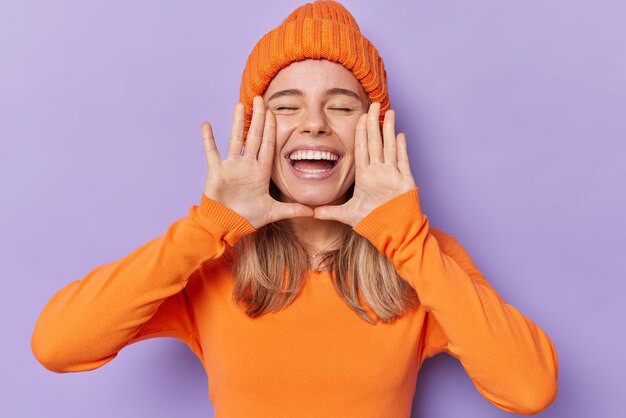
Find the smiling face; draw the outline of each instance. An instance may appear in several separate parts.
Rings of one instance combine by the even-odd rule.
[[[361,114],[366,113],[368,108],[368,98],[362,86],[352,73],[340,64],[324,60],[307,60],[294,62],[280,71],[271,81],[263,96],[266,107],[275,114],[277,126],[275,155],[271,179],[281,192],[280,200],[286,202],[297,202],[311,206],[343,203],[346,199],[346,193],[355,180],[354,146],[356,125]]]

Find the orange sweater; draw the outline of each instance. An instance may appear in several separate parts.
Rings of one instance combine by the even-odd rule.
[[[417,187],[376,208],[354,228],[392,261],[400,275],[417,291],[422,305],[391,324],[370,325],[357,316],[336,293],[327,273],[310,272],[304,291],[287,309],[252,319],[232,303],[233,278],[220,259],[228,247],[255,229],[241,216],[203,194],[200,206],[191,206],[188,215],[172,223],[165,234],[150,241],[119,260],[95,268],[82,279],[71,282],[52,297],[38,318],[31,343],[34,355],[48,369],[59,373],[93,370],[114,359],[123,347],[150,337],[174,337],[184,341],[199,358],[208,374],[210,396],[217,417],[410,417],[417,373],[424,359],[445,351],[460,361],[479,392],[491,403],[506,411],[524,414],[536,413],[549,405],[557,393],[558,359],[553,345],[545,332],[496,293],[455,238],[432,226],[421,212]]]

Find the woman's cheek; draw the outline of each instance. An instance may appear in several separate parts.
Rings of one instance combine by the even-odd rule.
[[[277,119],[276,136],[276,151],[280,153],[280,151],[287,141],[289,134],[288,134],[290,130],[289,127],[282,123]]]

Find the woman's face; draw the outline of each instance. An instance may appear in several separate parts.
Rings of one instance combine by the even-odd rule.
[[[281,200],[287,202],[298,202],[311,206],[343,203],[346,199],[346,192],[353,183],[355,178],[354,150],[355,130],[360,115],[367,112],[368,98],[362,86],[350,71],[340,64],[324,60],[307,59],[293,63],[281,70],[272,80],[263,96],[266,107],[275,114],[277,126],[275,155],[271,178],[281,192]]]

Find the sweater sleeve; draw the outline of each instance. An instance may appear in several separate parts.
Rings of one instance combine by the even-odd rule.
[[[190,307],[190,300],[184,287],[203,263],[221,258],[228,246],[233,246],[238,239],[255,230],[246,219],[228,208],[202,194],[200,206],[191,206],[188,215],[172,223],[163,235],[149,241],[119,260],[94,268],[82,279],[73,281],[55,293],[45,306],[37,320],[31,340],[31,348],[38,361],[48,369],[55,372],[72,372],[94,370],[115,358],[120,350],[127,345],[148,338],[164,336],[177,338],[187,343],[194,353],[199,356],[201,350]]]
[[[424,357],[429,357],[443,350],[460,361],[477,389],[488,401],[505,411],[526,415],[536,414],[546,408],[557,395],[558,361],[556,351],[550,339],[543,330],[502,298],[487,281],[455,238],[439,239],[434,235],[436,228],[430,228],[427,216],[421,212],[418,196],[418,189],[414,188],[376,208],[354,227],[355,231],[366,238],[392,261],[399,275],[415,289],[422,304],[427,311]]]

